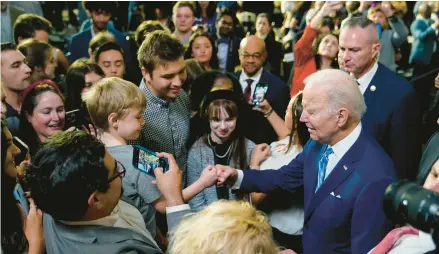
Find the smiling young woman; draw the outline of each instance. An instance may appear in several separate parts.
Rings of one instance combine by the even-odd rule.
[[[20,116],[20,123],[18,135],[29,147],[31,156],[36,153],[41,143],[54,134],[64,129],[65,121],[65,117],[64,98],[57,85],[57,84],[50,80],[43,80],[32,84],[23,92],[22,105]]]
[[[217,90],[207,94],[202,104],[201,115],[201,122],[203,135],[194,143],[189,152],[188,165],[188,185],[199,179],[202,173],[202,169],[207,166],[217,164],[228,165],[244,169],[248,169],[251,153],[255,145],[253,142],[245,138],[243,134],[241,125],[243,121],[242,114],[244,104],[238,95],[230,90]],[[189,201],[191,208],[196,210],[200,210],[211,203],[220,199],[237,199],[241,197],[230,192],[228,188],[212,186],[206,189]]]

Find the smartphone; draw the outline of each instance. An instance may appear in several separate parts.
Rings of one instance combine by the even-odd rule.
[[[91,124],[90,117],[87,110],[81,109],[74,109],[76,110],[72,110],[65,113],[65,125],[66,129],[67,129],[73,126],[78,130],[83,130],[83,125],[90,133],[89,124]]]
[[[265,99],[266,94],[268,89],[268,84],[266,83],[258,83],[255,88],[254,93],[252,99],[252,105],[256,107],[260,107],[260,105]]]
[[[65,113],[65,126],[68,128],[74,126],[78,129],[81,129],[82,126],[81,125],[79,122],[80,118],[81,120],[80,112],[81,114],[80,109],[74,109],[76,110],[72,110]]]
[[[26,157],[29,152],[29,147],[21,140],[17,137],[13,137],[13,142],[15,146],[16,146],[20,149],[20,153],[15,156],[15,161],[17,165],[26,159]]]
[[[139,145],[136,145],[132,148],[134,148],[133,153],[133,158],[132,163],[134,168],[147,174],[155,178],[154,171],[155,168],[160,167],[162,168],[164,172],[168,171],[169,167],[169,166],[168,162],[166,158],[161,158],[157,157],[156,152],[151,151]]]

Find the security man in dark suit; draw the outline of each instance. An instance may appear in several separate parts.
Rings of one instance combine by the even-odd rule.
[[[419,163],[421,149],[419,136],[420,118],[420,110],[419,101],[412,86],[402,77],[377,62],[380,46],[377,28],[373,22],[363,17],[354,17],[344,21],[341,28],[339,46],[339,63],[341,68],[353,75],[365,99],[367,109],[362,122],[367,133],[374,137],[394,161],[399,178],[406,178],[414,180]]]

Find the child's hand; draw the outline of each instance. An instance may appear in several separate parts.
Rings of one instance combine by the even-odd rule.
[[[207,188],[213,186],[217,181],[217,172],[215,167],[211,165],[210,165],[203,169],[203,170],[199,179],[204,187],[205,188]]]

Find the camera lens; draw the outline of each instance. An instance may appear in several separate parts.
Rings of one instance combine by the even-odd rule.
[[[383,205],[387,217],[396,223],[402,225],[408,223],[426,232],[429,232],[436,228],[439,228],[439,195],[436,193],[426,189],[414,183],[408,182],[407,179],[390,184],[386,190]]]

